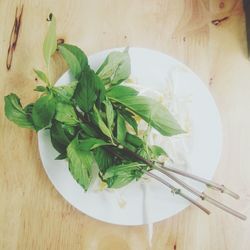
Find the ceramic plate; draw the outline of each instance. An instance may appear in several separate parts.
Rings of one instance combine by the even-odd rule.
[[[212,178],[218,163],[221,150],[222,136],[220,118],[215,102],[203,82],[187,67],[171,57],[156,51],[140,48],[130,48],[129,52],[131,59],[131,77],[128,84],[132,84],[140,89],[143,94],[148,95],[159,100],[170,109],[187,133],[166,139],[156,134],[153,138],[154,142],[158,143],[166,149],[174,163],[169,162],[173,167],[180,168],[208,179]],[[103,190],[97,179],[89,191],[85,192],[75,181],[68,170],[67,161],[54,160],[58,154],[52,146],[48,131],[43,130],[38,133],[38,142],[41,159],[47,175],[59,193],[73,206],[82,212],[96,219],[114,224],[127,225],[137,225],[153,223],[170,217],[187,207],[189,203],[181,198],[172,194],[168,188],[152,179],[144,178],[118,190]],[[117,49],[103,51],[89,57],[89,63],[93,69],[97,69],[109,52]],[[67,71],[57,82],[56,85],[68,84],[72,79]],[[205,187],[201,184],[187,179],[187,182],[200,190]]]

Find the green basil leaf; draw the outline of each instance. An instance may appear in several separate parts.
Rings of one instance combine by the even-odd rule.
[[[103,176],[104,179],[119,175],[120,176],[132,175],[132,171],[140,169],[144,166],[146,165],[144,164],[143,164],[135,162],[130,162],[132,163],[125,163],[118,165],[116,165],[109,167]]]
[[[130,110],[135,113],[143,119],[162,134],[162,135],[167,136],[178,135],[176,134],[184,133],[180,126],[172,115],[165,106],[164,106],[159,102],[156,101],[151,98],[143,96],[133,96],[121,98],[117,98],[112,95],[111,99],[123,105]]]
[[[117,140],[121,143],[123,143],[126,136],[126,127],[124,118],[118,113],[120,112],[117,112]]]
[[[137,181],[141,178],[144,173],[144,171],[140,170],[135,170],[133,173],[134,178],[135,176],[136,181]]]
[[[56,113],[55,118],[56,120],[66,124],[69,125],[73,126],[78,124],[79,122],[73,106],[69,104],[65,103],[58,102],[56,106]]]
[[[96,75],[95,76],[95,85],[97,97],[97,102],[96,102],[98,106],[99,104],[99,107],[104,100],[105,100],[105,96],[106,92],[104,85],[100,78]]]
[[[144,168],[145,170],[146,166],[145,164],[140,164],[136,162],[131,162],[133,163],[125,163],[118,165],[112,166],[108,168],[102,178],[107,183],[109,188],[120,188],[128,184],[135,179],[139,179],[143,174],[143,170]]]
[[[134,175],[126,175],[124,176],[115,176],[111,178],[110,178],[107,180],[108,188],[114,188],[116,189],[121,188],[127,185],[135,179],[137,177]]]
[[[94,106],[93,112],[92,114],[92,118],[98,126],[104,135],[109,136],[107,137],[112,138],[112,136],[111,132],[102,119],[100,114],[96,107]]]
[[[94,158],[92,154],[92,152],[83,150],[80,143],[79,143],[78,139],[74,139],[69,145],[67,148],[67,155],[69,162],[69,169],[74,179],[83,187],[86,192],[91,182],[93,174],[93,168]]]
[[[125,80],[130,76],[131,71],[130,58],[128,52],[128,50],[124,50],[123,52],[117,51],[111,52],[97,71],[98,76],[106,83],[110,83],[113,85],[119,84]]]
[[[34,104],[34,106],[32,112],[32,119],[34,124],[36,128],[36,130],[39,130],[49,125],[55,113],[56,103],[56,102],[52,94],[48,94],[50,95],[41,96]]]
[[[85,139],[79,140],[79,147],[80,149],[85,151],[89,151],[102,146],[109,145],[113,145],[109,143],[108,143],[101,139],[95,138],[87,138]]]
[[[152,160],[150,157],[150,155],[148,151],[147,151],[145,147],[141,147],[143,148],[139,148],[139,149],[136,153],[142,157],[147,160]]]
[[[46,83],[47,84],[49,84],[49,80],[45,73],[39,70],[35,70],[34,68],[34,71],[39,79]]]
[[[136,96],[138,95],[138,91],[130,87],[125,86],[121,85],[117,86],[115,86],[109,89],[106,94],[108,97],[118,99],[127,97],[132,96]]]
[[[150,146],[150,149],[152,153],[155,157],[158,157],[162,155],[167,156],[168,156],[168,155],[163,148],[157,145],[152,145],[154,146]]]
[[[53,120],[52,123],[52,125],[50,129],[50,133],[51,141],[53,146],[57,151],[61,153],[65,153],[67,147],[76,134],[76,129],[73,127],[63,124],[62,123],[55,120]]]
[[[67,154],[65,153],[61,153],[54,159],[57,160],[62,160],[67,158]]]
[[[125,141],[123,144],[123,145],[131,151],[136,152],[136,150],[137,148],[133,145],[132,144]]]
[[[88,64],[88,60],[86,55],[85,54],[81,49],[76,46],[68,44],[62,44],[58,46],[59,50],[59,51],[67,63],[73,76],[77,79],[80,77],[81,73],[85,68]]]
[[[49,65],[51,56],[55,53],[57,47],[56,30],[56,20],[53,14],[52,16],[49,27],[46,37],[44,41],[43,48],[43,53],[46,64]]]
[[[106,150],[102,147],[103,148],[99,147],[93,150],[94,157],[96,162],[98,166],[100,171],[103,173],[107,170],[106,169],[113,165],[116,161],[116,160],[113,155],[112,155]]]
[[[72,81],[72,82],[66,85],[55,87],[52,88],[53,93],[54,93],[58,100],[62,102],[66,102],[70,103],[72,98],[74,94],[74,92],[78,83],[78,81]]]
[[[81,110],[85,112],[89,112],[92,109],[97,98],[96,89],[96,81],[98,81],[97,77],[93,71],[91,70],[87,70],[83,72],[80,78],[74,94],[74,99],[75,97],[76,102],[81,109]]]
[[[29,121],[32,121],[31,117],[32,111],[34,104],[35,103],[30,103],[32,104],[27,104],[29,105],[25,106],[24,111],[29,115],[31,120]]]
[[[143,144],[143,140],[139,137],[135,135],[128,133],[126,133],[126,139],[125,137],[126,142],[130,143],[131,144],[136,147],[141,147]]]
[[[12,93],[4,97],[5,105],[5,114],[8,119],[16,124],[21,127],[25,128],[29,128],[34,129],[34,126],[32,121],[30,118],[30,109],[34,106],[29,106],[30,108],[29,108],[23,109],[18,96]]]
[[[106,112],[107,121],[109,129],[112,130],[114,119],[114,112],[113,107],[110,101],[108,99],[103,102],[105,106]]]
[[[34,103],[30,103],[32,104],[28,104],[28,105],[24,107],[24,111],[26,112],[27,118],[32,125],[33,123],[32,116],[32,112],[34,105]]]
[[[135,116],[132,113],[126,110],[121,110],[120,113],[128,124],[133,128],[137,135],[138,131],[138,126],[137,122],[133,116]]]
[[[84,133],[85,134],[90,137],[97,137],[98,135],[98,133],[94,130],[96,129],[94,129],[90,126],[88,124],[84,123],[81,122],[80,125],[80,127]]]
[[[36,87],[34,90],[35,91],[42,92],[46,92],[47,90],[47,88],[43,86],[39,86],[41,85],[37,86]]]

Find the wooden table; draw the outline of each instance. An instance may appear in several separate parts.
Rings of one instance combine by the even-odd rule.
[[[45,68],[42,53],[42,45],[47,29],[46,17],[51,11],[56,15],[58,25],[57,30],[58,38],[80,46],[89,54],[108,48],[130,45],[155,49],[166,53],[185,63],[200,76],[214,97],[221,113],[224,137],[223,154],[214,179],[229,186],[241,195],[241,200],[236,202],[224,196],[213,193],[220,200],[226,202],[250,217],[250,65],[247,55],[244,17],[241,0],[134,0],[71,1],[31,0],[0,0],[0,67],[1,115],[0,126],[1,130],[0,149],[0,249],[41,249],[136,250],[146,249],[163,250],[170,249],[189,250],[249,250],[250,220],[243,222],[209,206],[213,213],[207,216],[192,206],[170,219],[154,224],[152,241],[149,240],[147,226],[127,227],[108,224],[93,219],[77,211],[60,196],[48,179],[42,167],[37,147],[37,137],[35,133],[18,127],[8,121],[3,115],[3,96],[11,92],[17,92],[25,103],[33,101],[37,94],[31,90],[37,85],[33,68]],[[65,63],[53,66],[55,80],[66,68]]]

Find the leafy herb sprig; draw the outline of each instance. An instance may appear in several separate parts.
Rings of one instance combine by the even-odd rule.
[[[237,198],[238,196],[223,186],[203,179],[178,170],[165,167],[163,162],[159,162],[160,156],[167,154],[159,145],[149,145],[145,137],[140,137],[138,133],[138,122],[135,118],[139,117],[164,136],[174,136],[184,132],[176,120],[166,107],[160,103],[148,97],[141,95],[134,89],[122,83],[129,78],[131,69],[130,63],[129,50],[111,52],[100,66],[96,72],[90,68],[87,57],[81,49],[71,44],[57,44],[56,33],[56,19],[51,13],[49,19],[50,23],[43,47],[43,53],[47,68],[47,74],[39,70],[34,70],[37,76],[43,84],[36,87],[35,90],[41,93],[40,97],[33,103],[23,107],[18,96],[12,93],[5,97],[5,114],[9,120],[24,128],[28,128],[38,131],[45,128],[49,129],[52,144],[59,154],[56,159],[64,159],[68,161],[69,169],[74,179],[87,191],[93,178],[93,167],[95,162],[99,169],[99,175],[102,181],[106,183],[108,188],[120,188],[135,180],[139,179],[145,174],[150,176],[168,186],[173,192],[187,199],[207,213],[209,211],[182,191],[150,171],[154,169],[163,173],[187,190],[244,220],[244,216],[216,201],[204,193],[200,193],[175,176],[171,172],[177,173],[204,183],[213,188]],[[59,53],[67,63],[74,81],[65,86],[54,86],[51,81],[50,74],[50,61],[54,53]]]

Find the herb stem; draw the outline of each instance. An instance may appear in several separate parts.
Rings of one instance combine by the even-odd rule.
[[[199,208],[207,214],[209,215],[210,213],[210,211],[206,208],[202,206],[202,205],[192,198],[188,196],[179,189],[176,188],[168,182],[160,177],[150,172],[145,171],[145,174],[157,180],[166,186],[170,188],[173,193],[179,195],[193,204]]]
[[[158,167],[153,163],[150,161],[144,158],[125,147],[122,149],[129,155],[135,159],[141,161],[149,166],[153,169],[155,169],[164,174],[186,189],[187,190],[203,200],[205,200],[217,207],[243,220],[246,220],[247,218],[246,216],[234,210],[214,199],[209,196],[203,192],[202,193],[192,187],[176,177],[169,173],[168,171]]]
[[[205,184],[209,188],[220,191],[222,193],[223,193],[227,194],[236,199],[239,199],[240,197],[240,196],[223,185],[217,183],[206,179],[186,172],[185,171],[170,167],[165,166],[164,163],[157,162],[162,168],[167,170],[167,171],[175,173],[189,178]]]
[[[158,167],[155,167],[153,168],[164,174],[171,179],[183,187],[187,190],[195,195],[201,199],[206,201],[223,210],[243,220],[246,220],[247,217],[244,215],[227,206],[212,198],[204,192],[200,192],[194,188],[187,184],[183,181],[173,175],[167,171],[162,169]]]

